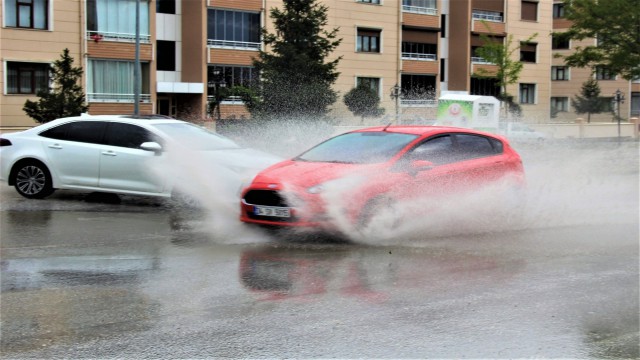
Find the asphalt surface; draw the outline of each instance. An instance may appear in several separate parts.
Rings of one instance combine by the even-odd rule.
[[[350,242],[325,237],[269,235],[233,221],[234,214],[178,208],[166,201],[149,198],[99,196],[60,191],[44,201],[22,199],[4,183],[0,189],[1,278],[0,327],[1,358],[506,358],[639,358],[639,298],[638,143],[575,143],[521,148],[531,192],[522,221],[508,224],[504,218],[478,220],[479,216],[467,216],[433,233],[421,219],[391,238],[359,238]]]

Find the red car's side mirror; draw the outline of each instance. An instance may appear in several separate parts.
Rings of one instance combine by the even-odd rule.
[[[429,170],[434,167],[434,163],[424,160],[415,160],[410,162],[409,170],[410,174],[414,176],[419,172]]]

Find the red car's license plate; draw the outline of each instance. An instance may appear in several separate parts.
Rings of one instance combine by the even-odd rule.
[[[258,216],[281,217],[290,217],[290,208],[277,207],[254,206],[254,214]]]

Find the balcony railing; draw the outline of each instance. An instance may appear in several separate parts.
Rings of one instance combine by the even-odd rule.
[[[413,53],[403,52],[402,55],[402,59],[405,60],[409,60],[428,61],[436,61],[438,57],[434,54]]]
[[[435,8],[431,8],[416,6],[403,5],[402,7],[402,11],[404,12],[420,14],[435,15],[437,15],[437,9]]]
[[[208,39],[207,43],[208,47],[217,48],[233,49],[250,50],[260,50],[261,46],[261,43],[236,41],[218,40]]]
[[[87,93],[87,102],[124,103],[134,103],[135,94],[124,94],[102,93]],[[139,98],[141,103],[149,103],[151,100],[151,94],[140,94]]]
[[[492,22],[503,22],[503,16],[498,13],[493,12],[485,11],[474,10],[472,16],[474,20],[484,20]]]
[[[93,31],[87,31],[87,40],[92,40],[96,42],[105,41],[131,42],[135,42],[136,38],[136,34],[120,33],[111,32]],[[146,34],[140,34],[140,43],[150,43],[150,35]]]
[[[495,65],[495,64],[481,57],[471,57],[471,62],[475,64],[482,64]]]

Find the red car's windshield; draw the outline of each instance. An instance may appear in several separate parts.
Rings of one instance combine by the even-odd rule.
[[[388,161],[402,149],[418,137],[417,135],[379,131],[380,132],[361,132],[349,133],[338,136],[328,140],[316,146],[294,159],[298,161],[321,162],[352,163],[362,164],[379,163]]]

